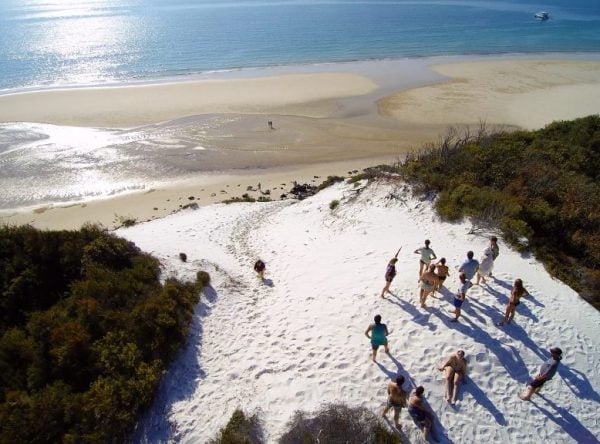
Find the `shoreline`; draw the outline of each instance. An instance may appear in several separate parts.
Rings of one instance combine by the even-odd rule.
[[[353,174],[360,174],[364,168],[395,161],[395,157],[381,157],[378,162],[359,160],[299,165],[259,170],[246,171],[242,174],[227,173],[207,174],[200,178],[184,180],[162,186],[100,199],[60,204],[51,204],[21,209],[0,210],[0,224],[13,225],[23,225],[27,224],[39,229],[59,230],[64,229],[79,229],[84,223],[96,223],[112,231],[122,226],[125,220],[134,220],[138,223],[156,220],[187,208],[182,207],[195,204],[202,206],[222,203],[229,198],[241,197],[244,193],[256,199],[265,195],[258,190],[259,182],[263,192],[270,191],[271,200],[281,200],[281,194],[288,194],[294,182],[301,184],[305,183],[318,186],[330,176],[338,175],[348,178]]]
[[[335,71],[356,71],[356,66],[384,63],[409,63],[413,61],[426,61],[426,65],[431,65],[477,61],[510,60],[545,60],[549,59],[568,60],[600,60],[600,51],[551,51],[547,52],[518,52],[496,53],[469,53],[437,55],[359,59],[335,61],[326,61],[266,66],[256,66],[225,68],[177,74],[173,73],[136,80],[116,80],[103,83],[85,83],[79,84],[18,87],[0,89],[0,97],[14,95],[30,93],[108,88],[120,88],[140,86],[157,86],[217,79],[239,79],[269,77],[275,75],[310,73],[328,71],[331,67]]]
[[[65,124],[64,119],[77,126],[87,127],[95,117],[99,123],[121,122],[120,128],[135,126],[141,140],[159,149],[175,135],[182,147],[178,153],[180,163],[191,165],[184,180],[172,180],[138,191],[82,201],[0,210],[0,223],[28,223],[41,228],[75,228],[85,221],[97,221],[108,227],[116,227],[115,217],[131,217],[141,221],[162,217],[178,209],[180,203],[193,194],[197,203],[203,205],[223,201],[233,188],[244,188],[260,181],[274,188],[276,183],[307,182],[320,175],[319,183],[328,176],[396,160],[408,152],[436,140],[452,125],[478,125],[482,118],[488,125],[512,129],[540,127],[551,121],[600,113],[600,53],[588,60],[572,53],[567,59],[450,56],[405,60],[348,63],[320,71],[311,65],[312,72],[285,72],[289,67],[265,70],[273,76],[225,78],[155,85],[49,91],[0,96],[0,122],[8,122],[7,115],[19,108],[26,122],[35,121],[36,116],[47,115],[57,124]],[[267,129],[267,120],[275,121],[275,131]],[[132,130],[115,130],[128,137]],[[192,159],[197,159],[198,170],[194,170]],[[206,151],[197,151],[198,146],[206,147]],[[211,119],[211,126],[201,126]]]

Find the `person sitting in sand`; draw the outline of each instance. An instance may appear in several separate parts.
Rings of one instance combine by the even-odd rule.
[[[426,307],[426,300],[428,295],[434,292],[438,285],[438,276],[434,273],[436,266],[435,264],[431,264],[426,272],[422,274],[419,279],[420,285],[420,304],[422,308]]]
[[[366,331],[365,330],[365,335],[371,340],[372,352],[372,361],[376,363],[376,358],[377,352],[379,347],[383,345],[385,352],[389,354],[389,351],[387,337],[389,334],[386,324],[381,323],[381,315],[376,315],[374,318],[374,323],[369,325]]]
[[[473,251],[467,251],[467,258],[460,267],[458,271],[460,272],[464,272],[467,280],[470,284],[472,279],[475,275],[479,268],[479,262],[473,258],[474,254]]]
[[[397,257],[393,257],[389,262],[386,269],[385,278],[386,283],[382,291],[381,296],[383,298],[385,298],[385,293],[391,293],[389,289],[393,279],[396,275],[396,270],[395,265],[398,261]]]
[[[405,380],[404,376],[398,375],[395,381],[390,381],[387,388],[387,393],[388,397],[386,406],[383,411],[382,416],[385,418],[389,410],[393,408],[394,412],[394,423],[396,427],[401,428],[399,421],[399,416],[402,408],[407,406],[407,393],[402,388],[403,383],[404,385]]]
[[[505,324],[509,324],[514,317],[515,312],[517,307],[520,303],[520,298],[528,294],[527,290],[524,288],[523,283],[521,279],[516,279],[514,283],[511,291],[511,295],[506,309],[504,318],[500,321],[497,325],[501,326]]]
[[[259,259],[255,262],[254,267],[254,269],[257,273],[261,280],[264,280],[264,274],[266,267],[265,263],[261,260]]]
[[[453,312],[455,314],[455,318],[450,321],[452,322],[457,322],[461,314],[461,308],[466,298],[466,291],[470,288],[471,284],[466,278],[465,272],[461,272],[459,275],[460,284],[456,294],[455,294],[453,303],[455,308]]]
[[[493,267],[493,254],[491,248],[486,248],[484,251],[482,256],[479,262],[479,267],[476,274],[477,276],[476,281],[476,285],[480,285],[480,280],[483,284],[487,284],[486,283],[485,275],[486,276],[490,274]]]
[[[433,413],[431,411],[424,403],[424,397],[423,399],[424,389],[422,386],[418,386],[411,395],[408,402],[408,412],[412,419],[418,426],[423,428],[425,440],[429,440],[430,433],[435,440],[433,427],[434,419]]]
[[[556,372],[563,353],[561,349],[556,347],[551,349],[550,348],[551,358],[544,363],[540,368],[539,372],[528,384],[529,388],[525,395],[519,395],[520,398],[525,401],[529,401],[532,395],[540,390],[546,382],[552,379]]]
[[[459,384],[466,378],[467,372],[467,363],[464,357],[465,355],[464,350],[458,350],[457,352],[448,358],[448,360],[437,370],[445,372],[445,398],[451,405],[455,405],[458,394]]]
[[[415,254],[420,254],[419,271],[419,277],[425,271],[427,270],[432,260],[437,258],[434,252],[430,247],[430,240],[426,239],[424,243],[426,246],[419,248],[414,251]]]
[[[438,283],[436,287],[436,291],[440,291],[441,288],[444,282],[449,275],[449,268],[446,264],[446,260],[445,258],[441,258],[439,262],[436,265],[436,274],[438,279]]]

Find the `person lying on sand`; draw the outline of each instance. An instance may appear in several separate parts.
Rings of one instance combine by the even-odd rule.
[[[389,289],[391,284],[393,280],[396,275],[396,270],[395,265],[398,261],[397,257],[393,257],[389,262],[386,269],[385,278],[386,283],[382,291],[381,296],[383,298],[385,298],[385,293],[391,293]]]
[[[399,421],[399,416],[402,408],[407,406],[407,393],[402,388],[403,383],[404,385],[405,380],[404,376],[398,375],[395,381],[389,382],[387,389],[387,404],[383,411],[382,416],[385,417],[390,409],[394,408],[394,423],[396,427],[401,428]]]
[[[374,317],[374,323],[369,325],[366,331],[365,330],[365,335],[371,340],[372,352],[372,361],[376,363],[376,357],[378,349],[382,344],[384,346],[385,352],[389,354],[389,351],[387,337],[389,334],[386,324],[381,323],[382,318],[379,314]]]
[[[458,350],[457,352],[448,358],[448,360],[437,370],[445,372],[445,398],[451,405],[455,404],[458,395],[459,387],[459,383],[465,379],[467,374],[467,363],[464,357],[465,355],[464,350]]]
[[[428,295],[434,292],[438,285],[438,277],[434,272],[437,265],[431,264],[426,272],[422,274],[419,279],[420,285],[420,291],[419,295],[421,307],[426,307],[426,300]]]
[[[556,347],[551,349],[550,348],[551,358],[544,363],[540,368],[539,373],[528,383],[528,390],[525,395],[519,395],[520,398],[525,401],[529,401],[532,395],[540,390],[546,382],[552,379],[556,372],[560,361],[562,358],[562,349]]]
[[[437,258],[434,252],[430,247],[430,240],[426,239],[424,243],[424,247],[419,248],[414,251],[415,254],[420,254],[419,271],[419,276],[421,276],[423,272],[429,267],[431,260],[435,259]]]
[[[425,440],[429,440],[430,434],[435,441],[433,426],[434,418],[433,414],[423,401],[424,388],[419,385],[411,395],[408,402],[408,412],[412,419],[418,426],[423,428]]]
[[[514,317],[515,312],[517,307],[520,303],[520,298],[529,294],[524,287],[521,279],[516,279],[514,283],[511,291],[511,295],[506,309],[504,318],[496,325],[502,326],[502,325],[510,323]]]

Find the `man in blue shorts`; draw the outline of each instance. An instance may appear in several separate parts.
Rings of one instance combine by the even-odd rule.
[[[470,286],[471,285],[469,281],[467,281],[465,273],[461,272],[459,275],[460,283],[458,290],[454,297],[454,305],[455,309],[453,313],[455,314],[455,318],[450,321],[452,322],[457,322],[461,314],[461,308],[464,301],[466,297],[466,293]]]

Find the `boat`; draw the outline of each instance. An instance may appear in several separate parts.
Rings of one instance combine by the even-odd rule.
[[[549,13],[547,12],[542,11],[535,14],[534,15],[534,16],[537,20],[544,21],[549,19]]]

